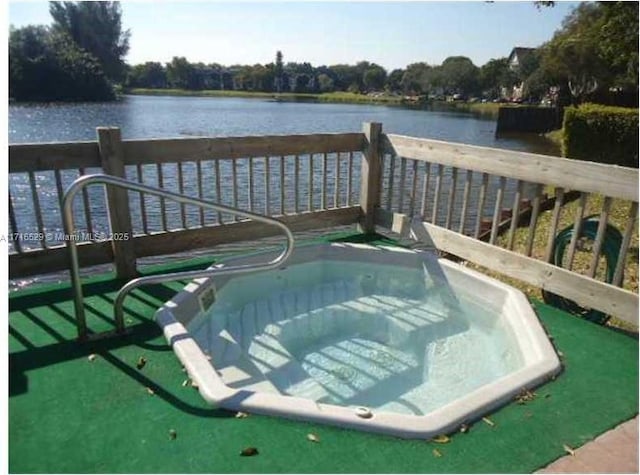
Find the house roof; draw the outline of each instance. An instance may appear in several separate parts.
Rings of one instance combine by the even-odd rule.
[[[518,58],[520,60],[525,56],[534,51],[535,51],[536,48],[523,47],[514,47],[511,52],[508,58],[508,61],[511,62],[514,57]]]

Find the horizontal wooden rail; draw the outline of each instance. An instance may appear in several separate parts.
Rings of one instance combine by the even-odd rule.
[[[137,258],[176,253],[242,241],[257,239],[277,235],[278,231],[267,225],[251,221],[242,221],[233,223],[192,229],[154,233],[149,235],[137,236],[132,240]],[[68,252],[64,245],[9,255],[9,279],[17,278],[38,274],[68,270],[69,265]],[[361,219],[362,212],[359,206],[303,213],[295,215],[279,216],[277,218],[295,232],[353,224]],[[77,245],[80,267],[112,263],[114,258],[111,241],[103,241],[95,243],[81,243]]]
[[[410,223],[407,217],[399,213],[391,213],[385,210],[377,210],[377,224],[407,236],[411,233],[413,238],[423,243],[500,273],[573,300],[580,305],[599,310],[637,326],[639,298],[637,294],[535,259],[474,239],[429,223]]]
[[[601,194],[615,198],[638,201],[638,170],[629,168],[515,151],[491,148],[387,134],[383,136],[382,142],[386,152],[407,158],[511,178],[537,183]]]
[[[9,173],[18,173],[53,170],[87,168],[102,166],[97,142],[72,142],[70,143],[13,144],[9,146]]]
[[[311,153],[330,153],[359,151],[363,149],[364,137],[363,133],[342,133],[338,134],[323,134],[210,138],[144,139],[122,140],[125,166],[150,163],[172,163],[208,159],[229,159],[249,157],[300,155]],[[16,144],[9,145],[9,172],[14,173],[63,169],[101,167],[101,161],[97,142],[71,142],[61,143]]]
[[[347,133],[343,134],[319,134],[307,135],[207,138],[163,139],[151,140],[123,140],[123,147],[126,165],[153,163],[171,163],[207,159],[229,159],[253,157],[299,155],[313,153],[329,153],[359,151],[363,148],[364,135],[360,133]]]

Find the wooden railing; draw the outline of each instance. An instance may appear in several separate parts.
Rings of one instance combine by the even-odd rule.
[[[382,205],[378,211],[377,223],[403,233],[413,232],[415,238],[429,242],[439,249],[493,270],[571,299],[582,305],[615,315],[637,325],[638,319],[638,294],[622,289],[624,271],[636,224],[638,209],[638,170],[526,153],[385,134],[382,140],[384,156],[380,195]],[[552,265],[552,254],[566,197],[570,193],[579,199],[573,221],[573,235],[566,253],[564,266],[571,270],[579,239],[580,227],[584,224],[585,206],[589,198],[602,194],[602,205],[598,215],[599,223],[585,275]],[[607,284],[593,278],[602,270],[601,254],[613,200],[622,200],[627,211],[621,231],[623,238],[618,251],[619,255],[611,283]],[[554,205],[548,229],[544,254],[532,258],[541,209],[550,200]],[[524,239],[516,247],[516,236],[519,225],[526,229]],[[488,243],[479,241],[485,222]],[[501,224],[507,224],[505,237],[499,238]],[[411,219],[420,222],[419,226],[410,226]],[[544,191],[552,190],[553,198],[548,198]]]
[[[10,278],[63,270],[68,268],[59,204],[65,188],[78,176],[97,171],[271,216],[277,216],[295,231],[354,223],[360,218],[359,195],[360,172],[364,135],[360,133],[228,138],[195,138],[160,140],[121,140],[119,128],[98,128],[98,142],[13,145],[9,147],[10,194],[9,211],[11,234],[16,237],[10,257]],[[260,224],[221,214],[169,203],[164,200],[138,193],[109,189],[106,197],[100,189],[85,190],[74,209],[75,219],[82,231],[77,236],[81,266],[114,262],[120,277],[136,276],[136,258],[167,254],[246,239],[254,239],[272,235],[273,230]]]
[[[637,325],[638,293],[623,289],[627,254],[632,246],[637,252],[638,170],[513,151],[493,149],[382,133],[382,124],[365,124],[362,133],[226,138],[199,138],[148,140],[121,140],[119,129],[99,128],[97,142],[9,145],[10,196],[9,223],[12,233],[37,239],[15,240],[10,258],[10,278],[68,269],[68,259],[63,240],[59,201],[65,188],[79,175],[101,172],[278,218],[295,231],[359,223],[363,232],[373,232],[377,225],[407,234],[436,246],[440,250],[626,320]],[[74,210],[76,223],[84,230],[78,248],[81,267],[113,262],[120,277],[136,276],[136,259],[270,236],[274,232],[267,226],[221,214],[168,203],[160,199],[126,191],[93,189],[83,193]],[[574,238],[569,246],[567,270],[551,263],[551,254],[568,196],[577,201],[573,227],[579,231],[587,202],[590,196],[603,195],[599,228],[592,247],[591,263],[586,272],[572,271],[570,263],[581,242]],[[624,200],[628,211],[619,227],[623,235],[619,258],[611,284],[598,281],[601,268],[600,257],[612,200]],[[546,208],[552,211],[542,255],[533,251],[540,248],[540,218]]]

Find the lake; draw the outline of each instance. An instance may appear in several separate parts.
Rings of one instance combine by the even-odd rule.
[[[121,101],[106,103],[9,105],[9,143],[95,140],[97,126],[116,126],[121,128],[123,139],[144,138],[161,138],[193,136],[214,136],[276,135],[351,132],[361,131],[363,122],[381,122],[385,132],[493,147],[557,155],[559,150],[549,140],[534,134],[524,134],[495,138],[495,120],[458,112],[409,109],[397,106],[295,102],[278,102],[259,99],[147,96],[125,96]]]
[[[297,102],[278,102],[260,99],[148,96],[125,96],[121,101],[109,103],[55,104],[9,104],[9,143],[61,142],[95,140],[97,126],[120,126],[123,139],[213,136],[279,135],[321,133],[355,132],[362,130],[362,122],[382,122],[384,132],[492,147],[558,155],[558,150],[549,140],[534,134],[511,135],[506,137],[495,137],[495,120],[458,112],[410,109],[394,106]],[[25,174],[11,175],[9,184],[20,232],[37,232],[36,220],[32,208],[28,180]],[[37,186],[43,211],[44,224],[47,231],[60,232],[60,216],[53,176],[44,174],[38,178]],[[90,191],[92,213],[96,221],[93,230],[105,232],[109,229],[101,190],[95,188]],[[139,230],[139,207],[133,199],[132,210],[135,231]],[[167,208],[170,222],[179,223],[179,207]],[[172,189],[177,186],[176,176],[166,176],[165,185]],[[63,182],[66,187],[75,177],[72,172],[63,172]],[[160,218],[156,215],[150,223],[151,230],[160,230]],[[158,204],[150,201],[148,210],[153,215],[159,214]],[[154,181],[154,166],[148,164],[150,184]],[[197,221],[198,210],[189,212],[188,220]],[[214,193],[209,176],[205,181],[205,188]],[[354,182],[358,183],[359,171],[358,166],[354,171]],[[39,247],[37,242],[26,244],[25,249]],[[315,163],[314,176],[320,173],[319,163]],[[193,181],[185,170],[186,184]],[[82,224],[81,212],[76,219]],[[489,200],[486,204],[489,210],[492,204]],[[225,192],[223,182],[223,196],[231,194]],[[241,181],[242,191],[247,187]]]

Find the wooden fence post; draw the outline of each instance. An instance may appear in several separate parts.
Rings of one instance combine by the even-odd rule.
[[[117,277],[130,279],[138,276],[137,271],[130,210],[127,190],[106,185],[106,195],[111,233],[112,246]],[[120,129],[112,127],[97,127],[98,144],[102,167],[105,174],[122,178],[126,178]]]
[[[361,173],[360,205],[363,213],[363,218],[360,224],[361,231],[367,234],[375,232],[375,212],[380,203],[380,188],[382,168],[381,163],[382,163],[380,150],[381,140],[382,124],[373,122],[363,124],[363,132],[365,136]]]

